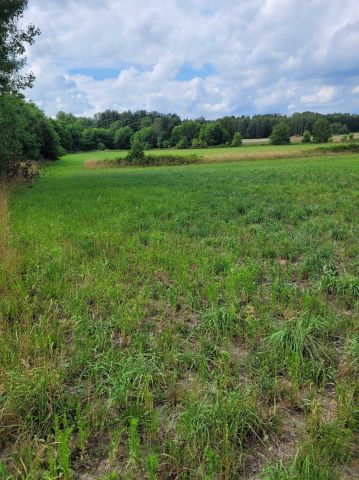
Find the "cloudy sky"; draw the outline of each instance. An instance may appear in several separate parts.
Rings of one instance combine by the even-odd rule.
[[[322,112],[359,112],[359,7],[358,0],[31,0],[23,22],[33,23],[40,27],[42,34],[28,52],[28,65],[37,76],[35,87],[26,94],[51,116],[60,110],[87,115],[107,109],[126,110],[146,109],[177,113],[184,117],[199,117],[214,118],[229,114],[237,115],[274,112],[287,113],[310,110]]]

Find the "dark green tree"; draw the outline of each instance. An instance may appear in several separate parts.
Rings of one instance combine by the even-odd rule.
[[[191,145],[193,140],[197,135],[202,125],[198,121],[190,120],[186,120],[180,125],[175,126],[172,131],[171,138],[171,146],[175,146],[181,141],[179,140],[185,139],[187,145]]]
[[[33,44],[35,37],[41,32],[33,25],[29,25],[24,29],[19,28],[18,23],[28,5],[28,0],[1,0],[0,7],[0,94],[7,92],[18,92],[23,89],[32,86],[34,80],[34,76],[31,72],[26,74],[20,73],[26,62],[26,58],[24,57],[25,49],[27,44]]]
[[[289,144],[290,142],[290,131],[289,127],[286,123],[282,122],[274,126],[272,132],[270,136],[270,143],[274,145]]]
[[[199,135],[199,140],[204,143],[208,146],[216,146],[220,145],[224,143],[226,138],[226,133],[220,122],[208,122],[202,126]]]
[[[127,126],[128,127],[122,127],[115,130],[114,137],[114,147],[117,149],[129,149],[131,145],[131,138],[134,132],[133,131],[131,127]]]
[[[329,122],[326,118],[319,118],[315,123],[313,129],[313,139],[314,143],[327,143],[332,134],[331,129]]]
[[[152,127],[145,127],[140,130],[133,135],[133,138],[137,138],[138,142],[142,144],[146,150],[157,147],[157,141],[156,134]]]

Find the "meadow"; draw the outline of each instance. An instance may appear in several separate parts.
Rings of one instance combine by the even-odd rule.
[[[203,155],[213,158],[213,163],[159,168],[85,169],[84,161],[117,158],[125,152],[99,152],[69,155],[43,168],[37,182],[1,191],[0,205],[0,478],[8,480],[225,479],[302,480],[354,479],[357,472],[359,341],[359,244],[358,240],[359,168],[358,155],[294,158],[262,159],[279,150],[285,155],[314,146],[300,144],[282,147],[245,146],[238,149],[206,149]],[[232,153],[258,155],[255,161],[217,163],[216,156]]]

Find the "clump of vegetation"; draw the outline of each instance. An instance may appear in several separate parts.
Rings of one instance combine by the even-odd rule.
[[[303,133],[302,143],[311,143],[312,139],[312,137],[311,133],[307,130]]]
[[[145,148],[143,144],[138,137],[135,137],[132,142],[131,144],[131,148],[129,152],[126,157],[126,161],[131,164],[136,164],[141,165],[145,158],[145,154],[144,152]]]
[[[150,155],[145,153],[143,144],[136,139],[135,138],[131,145],[131,149],[125,158],[121,158],[114,160],[102,160],[100,165],[110,167],[115,165],[122,166],[150,166],[173,165],[184,165],[198,163],[202,160],[198,155],[193,154],[184,156],[171,154],[157,155]]]
[[[233,138],[231,145],[233,147],[238,147],[242,145],[243,143],[242,137],[240,133],[238,132],[236,132]]]
[[[331,137],[332,133],[330,125],[327,119],[323,118],[319,118],[315,123],[313,127],[313,139],[314,143],[327,143]]]
[[[340,153],[355,153],[359,152],[359,143],[348,143],[344,142],[337,144],[328,146],[324,146],[316,148],[317,151],[323,152]]]
[[[25,75],[20,73],[25,64],[24,54],[26,46],[33,43],[39,31],[34,25],[30,25],[23,31],[19,26],[19,22],[26,8],[28,2],[24,0],[14,2],[8,2],[0,9],[0,50],[1,54],[0,75],[0,177],[14,178],[22,174],[28,180],[33,174],[32,161],[37,161],[44,158],[51,160],[58,158],[62,151],[58,134],[56,132],[53,124],[35,104],[25,101],[19,92],[24,89],[32,86],[35,77],[31,72]]]
[[[274,145],[278,145],[289,144],[290,142],[290,130],[287,124],[283,123],[278,123],[280,124],[275,125],[270,136],[270,143]]]

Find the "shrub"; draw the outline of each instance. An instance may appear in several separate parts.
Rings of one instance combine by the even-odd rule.
[[[184,137],[180,139],[176,146],[177,149],[185,149],[189,147],[187,139]]]
[[[272,131],[272,133],[270,137],[270,143],[274,145],[289,144],[290,142],[290,131],[288,125],[284,123],[280,123],[276,125],[275,125]]]
[[[134,136],[132,141],[131,148],[129,152],[126,157],[126,160],[130,163],[137,164],[141,164],[143,161],[145,157],[144,149],[144,145],[141,142],[138,137]]]
[[[198,155],[188,155],[184,156],[178,155],[145,155],[143,151],[143,156],[135,157],[129,162],[133,165],[146,166],[152,166],[175,165],[184,165],[188,164],[199,163],[201,159]],[[128,155],[125,160],[121,159],[117,161],[118,164],[125,166],[128,164]]]
[[[106,146],[103,144],[105,143],[99,142],[97,148],[98,151],[102,151],[106,150]]]
[[[311,143],[312,139],[311,133],[307,130],[303,133],[302,143]]]
[[[233,138],[231,145],[233,147],[237,147],[242,145],[243,143],[241,134],[238,132],[236,132]]]
[[[192,148],[201,148],[202,145],[201,144],[200,140],[198,138],[194,138],[192,141]]]
[[[359,153],[359,144],[357,143],[343,143],[339,144],[328,146],[319,147],[314,150],[319,151],[330,153],[329,152],[335,153],[346,152]]]
[[[169,140],[164,140],[162,143],[162,147],[163,149],[167,149],[171,148],[171,144]]]

